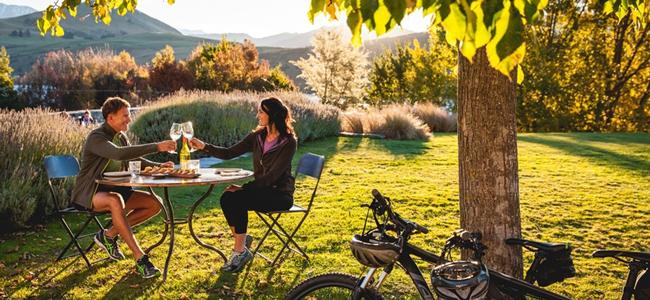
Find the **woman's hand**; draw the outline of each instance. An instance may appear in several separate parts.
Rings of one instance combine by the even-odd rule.
[[[190,146],[195,149],[202,150],[204,149],[205,145],[206,144],[202,141],[196,138],[192,138],[190,141]]]
[[[233,185],[235,184],[228,186],[225,190],[224,192],[234,192],[238,191],[242,189],[242,187],[238,185]]]

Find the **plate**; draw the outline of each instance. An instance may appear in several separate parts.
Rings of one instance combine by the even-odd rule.
[[[242,171],[242,169],[240,168],[215,168],[215,173],[218,174],[234,173],[238,173]]]
[[[167,174],[159,173],[151,173],[153,174],[147,173],[142,173],[139,175],[144,176],[145,176],[157,178],[163,178],[168,176]]]
[[[131,173],[128,171],[117,171],[115,172],[105,172],[103,175],[103,176],[108,177],[124,177],[131,176]]]

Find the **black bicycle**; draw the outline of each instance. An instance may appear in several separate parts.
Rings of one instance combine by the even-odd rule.
[[[373,190],[373,199],[370,205],[364,205],[371,211],[376,227],[367,231],[365,223],[362,235],[355,235],[350,242],[352,253],[358,261],[369,268],[361,277],[340,273],[327,273],[310,278],[295,286],[284,299],[383,299],[378,290],[397,264],[408,274],[423,299],[434,299],[434,293],[440,299],[502,299],[508,297],[515,299],[541,299],[556,300],[569,298],[534,286],[535,281],[542,287],[558,282],[575,275],[571,255],[571,248],[565,244],[551,244],[519,239],[507,239],[507,244],[520,245],[535,252],[535,259],[527,271],[524,281],[486,268],[480,261],[487,248],[480,242],[481,234],[458,230],[446,241],[440,256],[408,243],[411,236],[418,233],[427,233],[429,229],[403,218],[391,208],[390,199]],[[648,269],[650,262],[650,253],[615,251],[596,251],[593,257],[613,257],[628,263],[630,270],[623,294],[623,300],[632,299],[632,294],[637,299],[650,299],[650,273]],[[431,270],[432,291],[411,256],[417,257],[436,266]],[[450,256],[454,249],[469,250],[472,256],[467,261],[451,261]]]

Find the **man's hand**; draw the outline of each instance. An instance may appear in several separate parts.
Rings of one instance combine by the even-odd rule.
[[[224,192],[233,192],[238,191],[242,189],[242,187],[238,185],[233,185],[235,184],[228,186],[225,190]]]
[[[172,151],[176,149],[176,142],[172,140],[165,140],[167,141],[158,142],[157,144],[157,148],[159,152]]]
[[[202,141],[196,138],[192,138],[190,141],[190,146],[195,149],[202,150],[204,149],[205,145],[206,144]]]
[[[174,163],[172,161],[168,161],[166,162],[161,164],[161,167],[169,168],[173,168],[174,167]]]

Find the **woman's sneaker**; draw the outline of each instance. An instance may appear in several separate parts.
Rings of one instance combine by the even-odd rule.
[[[160,275],[161,274],[160,270],[153,265],[150,261],[148,255],[143,255],[136,263],[136,270],[144,279],[155,277]]]
[[[93,239],[98,246],[106,251],[111,259],[116,260],[120,260],[125,259],[124,255],[120,250],[117,241],[117,236],[113,238],[108,238],[105,234],[105,230],[101,230],[96,233]]]
[[[225,272],[233,272],[231,273],[239,272],[247,263],[253,259],[253,255],[248,248],[244,248],[244,250],[242,253],[238,253],[234,252],[231,256],[228,262],[221,267],[221,270]]]

